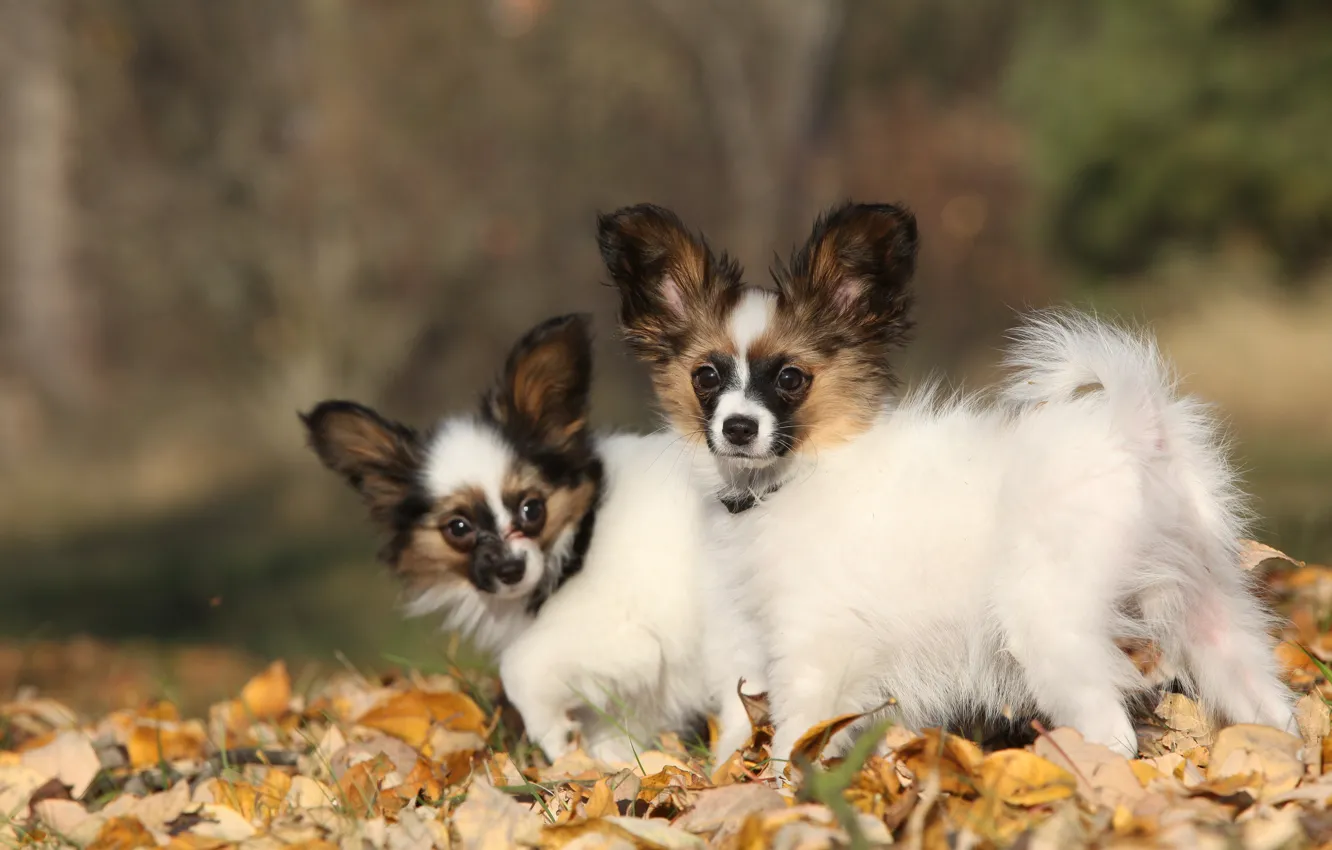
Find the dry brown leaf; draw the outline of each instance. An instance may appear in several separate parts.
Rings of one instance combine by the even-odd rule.
[[[227,806],[216,804],[203,804],[197,814],[200,819],[189,829],[193,834],[203,839],[216,839],[229,842],[243,841],[256,833],[255,828],[236,810]]]
[[[1207,780],[1212,781],[1235,776],[1251,775],[1252,779],[1249,787],[1255,798],[1265,801],[1296,788],[1304,772],[1304,765],[1298,755],[1303,743],[1300,738],[1270,727],[1253,724],[1241,724],[1223,729],[1217,735],[1207,772]]]
[[[674,766],[667,766],[662,771],[642,778],[637,798],[637,802],[645,807],[645,814],[649,816],[659,815],[663,813],[673,816],[689,807],[696,792],[710,787],[706,780],[691,772]]]
[[[1323,767],[1323,742],[1332,732],[1332,711],[1321,697],[1314,694],[1305,694],[1296,704],[1296,717],[1303,744],[1303,756],[1307,773],[1314,776],[1320,775]]]
[[[470,788],[467,798],[453,814],[452,827],[459,840],[459,846],[465,850],[505,850],[522,845],[535,846],[539,842],[541,834],[541,821],[538,816],[489,784],[475,781]]]
[[[59,733],[52,741],[44,746],[23,752],[21,762],[37,772],[56,779],[70,787],[70,794],[75,798],[81,798],[102,766],[87,736],[82,731],[68,730]]]
[[[8,816],[22,812],[28,805],[31,794],[49,780],[48,776],[22,764],[0,765],[0,812]]]
[[[298,775],[292,778],[291,785],[284,800],[285,807],[289,810],[300,810],[332,805],[337,801],[337,792],[332,788],[310,777]]]
[[[789,756],[792,763],[802,758],[812,763],[818,760],[826,746],[834,736],[848,728],[864,717],[865,713],[854,713],[841,715],[816,724],[797,739]],[[788,754],[773,754],[778,758],[786,758]]]
[[[96,837],[106,819],[104,815],[88,813],[84,807],[78,803],[68,800],[49,799],[33,804],[32,809],[34,817],[52,833],[80,846],[86,845]]]
[[[278,717],[288,710],[292,696],[292,687],[290,677],[285,663],[279,659],[246,683],[241,692],[239,701],[249,717],[258,720],[270,720]]]
[[[1011,749],[998,751],[986,756],[979,769],[981,793],[991,795],[1008,804],[1018,806],[1034,806],[1043,805],[1071,797],[1077,792],[1076,779],[1066,770],[1028,751]]]
[[[126,745],[131,766],[140,769],[159,766],[163,762],[203,759],[207,737],[203,725],[197,721],[187,721],[182,723],[153,721],[139,724],[134,729]]]
[[[1243,540],[1241,544],[1240,559],[1240,568],[1247,571],[1252,570],[1267,561],[1278,560],[1287,562],[1298,567],[1304,567],[1305,563],[1295,559],[1272,547],[1253,540]]]
[[[895,758],[909,769],[919,783],[932,773],[938,772],[941,792],[971,796],[976,794],[979,770],[983,761],[983,756],[980,750],[974,743],[955,735],[932,728],[925,730],[921,736],[897,748]]]
[[[1059,728],[1042,735],[1032,748],[1036,754],[1069,771],[1077,781],[1079,795],[1092,803],[1112,810],[1119,805],[1131,806],[1146,793],[1126,759],[1103,745],[1086,742],[1075,729]]]
[[[438,724],[448,731],[473,734],[483,739],[486,732],[486,717],[471,699],[458,692],[429,693],[411,691],[396,694],[369,710],[356,721],[360,725],[375,729],[398,738],[419,749],[426,743],[432,724]]]
[[[158,846],[154,835],[135,817],[115,817],[104,823],[92,843],[88,845],[87,850],[135,850],[135,848],[148,848]]]
[[[597,818],[619,814],[608,782],[605,777],[601,777],[594,785],[584,805],[584,816],[588,818]]]
[[[775,790],[765,785],[757,784],[742,784],[700,791],[692,808],[673,822],[675,826],[693,833],[710,834],[725,830],[730,831],[739,829],[749,815],[786,808],[786,800]]]
[[[182,779],[169,790],[151,795],[135,802],[129,812],[151,830],[164,830],[166,824],[178,818],[190,804],[190,791],[188,782]]]
[[[385,756],[379,755],[372,758],[355,764],[345,772],[338,782],[340,801],[345,809],[359,817],[370,817],[379,812],[380,783],[393,769],[392,764]]]
[[[399,813],[397,822],[388,826],[386,832],[387,839],[386,850],[427,850],[431,848],[438,850],[449,850],[450,842],[447,827],[431,816],[432,810],[406,809]]]

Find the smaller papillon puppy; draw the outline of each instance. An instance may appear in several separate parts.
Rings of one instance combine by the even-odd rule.
[[[1244,505],[1214,421],[1197,401],[1178,396],[1169,370],[1152,342],[1083,316],[1042,314],[1025,322],[1008,357],[1014,373],[992,399],[951,396],[927,388],[895,403],[888,353],[905,339],[918,240],[915,218],[899,205],[844,205],[821,217],[771,291],[745,285],[738,265],[713,252],[669,211],[645,204],[601,217],[598,237],[603,257],[621,296],[620,321],[631,348],[650,365],[659,402],[681,435],[705,443],[712,457],[715,493],[734,513],[719,556],[741,617],[731,624],[765,651],[777,757],[786,758],[799,735],[824,718],[895,704],[895,717],[910,726],[941,725],[978,711],[992,718],[1041,715],[1131,757],[1138,745],[1126,704],[1173,677],[1226,719],[1292,729],[1291,694],[1277,679],[1268,618],[1248,589],[1238,561]],[[1164,655],[1160,675],[1148,680],[1116,644],[1121,639],[1151,640]]]
[[[727,741],[743,741],[749,727],[733,681],[716,680],[705,649],[705,570],[701,562],[704,503],[690,487],[690,464],[679,462],[682,445],[669,431],[651,436],[593,434],[587,424],[592,355],[587,319],[572,314],[543,322],[515,344],[499,382],[487,393],[477,415],[452,417],[423,434],[349,401],[325,401],[303,417],[313,451],[361,494],[374,521],[389,538],[381,556],[406,586],[409,614],[443,613],[445,627],[468,635],[480,648],[496,654],[505,693],[522,716],[529,735],[553,760],[567,751],[577,730],[594,757],[622,761],[664,731],[684,731],[706,712],[721,711]]]

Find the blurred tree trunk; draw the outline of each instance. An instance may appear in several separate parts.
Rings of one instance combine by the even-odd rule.
[[[3,201],[4,252],[8,260],[1,289],[11,359],[19,375],[47,402],[73,409],[87,405],[94,386],[87,312],[81,304],[72,261],[76,219],[70,184],[74,105],[65,72],[66,37],[62,3],[52,0],[0,0],[0,71],[5,83],[0,98],[3,107],[4,177],[0,184]]]
[[[655,0],[655,7],[693,54],[699,70],[699,84],[715,126],[734,197],[729,248],[747,263],[767,256],[779,231],[795,209],[801,209],[799,170],[811,136],[820,100],[825,94],[843,12],[841,0]]]

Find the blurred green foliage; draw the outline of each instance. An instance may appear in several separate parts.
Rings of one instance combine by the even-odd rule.
[[[1322,0],[1115,0],[1095,3],[1041,3],[1031,9],[1014,48],[1008,79],[1009,96],[1031,131],[1033,169],[1043,192],[1043,234],[1063,256],[1094,273],[1139,272],[1171,244],[1206,250],[1230,236],[1258,240],[1294,276],[1327,258],[1332,241],[1332,5]]]

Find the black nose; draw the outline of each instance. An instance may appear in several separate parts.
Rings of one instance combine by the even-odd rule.
[[[525,559],[520,557],[499,562],[494,567],[496,576],[502,584],[511,585],[520,582],[525,574]]]
[[[736,446],[744,446],[753,442],[758,432],[758,422],[751,417],[740,415],[733,415],[726,418],[722,427],[722,431],[727,441]]]

